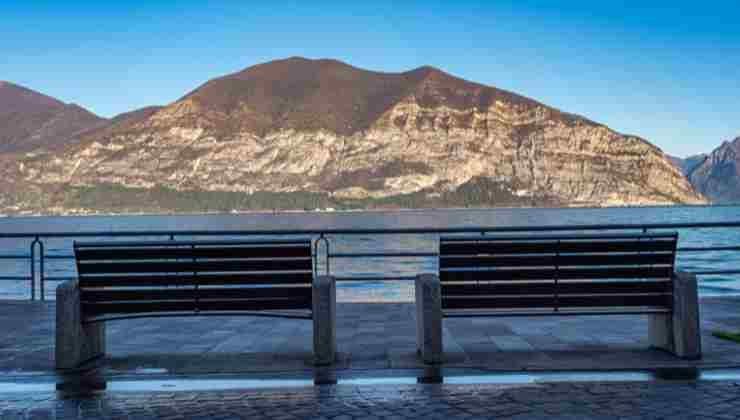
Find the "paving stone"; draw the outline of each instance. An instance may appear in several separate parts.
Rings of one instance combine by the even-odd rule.
[[[310,321],[240,317],[193,317],[131,320],[107,324],[107,357],[102,364],[109,372],[138,374],[149,369],[175,374],[227,373],[249,373],[304,370],[311,367],[312,329]],[[606,317],[542,317],[447,319],[443,321],[446,367],[513,370],[524,369],[639,369],[688,363],[669,354],[648,348],[646,318],[638,316],[610,316]],[[405,303],[376,304],[342,303],[337,305],[337,343],[340,353],[336,369],[419,369],[425,367],[416,356],[415,311],[413,304]],[[4,302],[0,307],[0,327],[10,325],[14,328],[0,328],[0,373],[54,373],[55,304],[51,302]],[[740,366],[740,346],[711,336],[712,329],[735,329],[740,319],[737,315],[740,297],[701,298],[703,360],[688,362],[691,366]]]

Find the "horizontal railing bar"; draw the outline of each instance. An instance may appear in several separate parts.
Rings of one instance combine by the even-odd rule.
[[[335,276],[335,281],[411,281],[415,280],[416,276],[382,276],[360,277],[341,277]]]
[[[740,274],[740,270],[718,270],[696,271],[691,271],[689,270],[688,272],[695,275],[713,275],[734,274]]]
[[[44,280],[47,281],[63,281],[76,280],[79,278],[76,276],[45,276]]]
[[[73,255],[44,255],[44,258],[47,259],[73,259],[76,257]]]
[[[31,280],[31,277],[29,276],[21,277],[23,276],[0,276],[0,280],[15,281],[27,281]]]
[[[720,246],[716,247],[682,247],[677,249],[678,252],[699,252],[722,251],[740,251],[740,246]]]
[[[24,259],[28,260],[32,257],[28,254],[3,254],[5,255],[0,255],[0,259]]]
[[[398,257],[436,257],[440,255],[437,253],[338,253],[336,254],[329,254],[328,257],[333,258],[368,258],[381,257],[385,258]]]
[[[288,230],[278,229],[234,230],[173,230],[127,231],[52,232],[16,233],[0,233],[0,238],[34,238],[38,237],[49,238],[119,237],[154,236],[244,236],[275,235],[296,236],[300,235],[371,234],[430,234],[500,232],[529,232],[631,230],[691,229],[716,228],[740,228],[740,221],[733,222],[675,223],[631,224],[589,224],[575,225],[501,226],[455,227],[445,228],[423,227],[416,228],[332,229],[298,229]]]

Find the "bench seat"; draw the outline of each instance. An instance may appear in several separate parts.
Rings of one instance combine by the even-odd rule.
[[[314,321],[314,354],[317,364],[331,363],[335,356],[335,283],[331,277],[314,277],[311,240],[228,241],[74,242],[78,280],[60,285],[57,290],[57,323],[56,366],[61,369],[76,367],[87,360],[104,354],[105,321],[149,317],[212,316],[261,316],[309,319]]]
[[[416,287],[418,348],[426,362],[439,363],[442,359],[442,317],[513,316],[634,315],[649,315],[651,345],[672,351],[683,358],[700,358],[700,339],[698,321],[698,297],[695,277],[685,273],[674,273],[678,233],[655,233],[619,234],[606,233],[602,234],[495,235],[441,238],[439,246],[439,273],[419,276]]]

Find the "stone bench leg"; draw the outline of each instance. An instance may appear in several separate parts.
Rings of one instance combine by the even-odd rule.
[[[92,324],[83,325],[81,319],[80,296],[76,281],[68,281],[59,285],[56,290],[56,331],[55,354],[55,365],[57,369],[71,369],[79,367],[83,362],[105,355],[105,326],[103,322]]]
[[[328,365],[334,363],[336,359],[336,285],[334,277],[330,276],[319,276],[314,280],[312,294],[313,328],[314,363],[317,365]]]
[[[415,291],[417,335],[417,352],[425,363],[438,364],[442,362],[443,358],[442,325],[441,292],[439,279],[437,275],[431,274],[420,274],[415,281]]]
[[[669,351],[684,359],[700,359],[702,354],[697,280],[695,275],[678,271],[673,278],[673,312],[669,314],[649,314],[649,340],[651,346]]]

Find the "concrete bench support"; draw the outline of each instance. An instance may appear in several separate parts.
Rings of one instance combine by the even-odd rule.
[[[328,365],[333,363],[336,359],[336,283],[334,278],[330,276],[318,276],[313,283],[312,301],[313,309],[313,325],[314,363],[317,365]]]
[[[105,324],[101,322],[93,324],[82,325],[79,288],[76,281],[68,281],[59,285],[56,290],[56,332],[55,355],[55,365],[57,369],[75,369],[85,362],[105,355]]]
[[[697,280],[695,275],[678,271],[673,278],[673,312],[669,314],[649,314],[649,340],[651,346],[669,351],[684,359],[700,359],[702,355]]]
[[[415,281],[415,290],[417,334],[417,351],[425,363],[434,364],[442,363],[443,357],[441,296],[440,283],[438,276],[433,274],[420,274]]]

